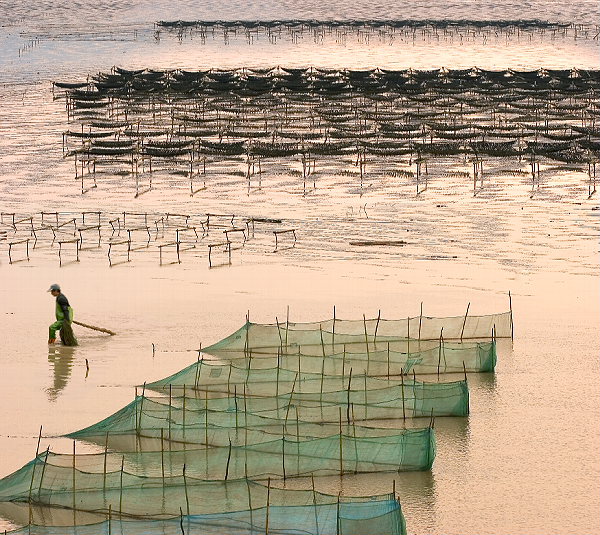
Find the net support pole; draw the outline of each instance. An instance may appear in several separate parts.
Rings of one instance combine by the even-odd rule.
[[[183,438],[185,438],[186,430],[186,386],[184,383],[183,387],[183,391],[182,422],[182,432]]]
[[[136,433],[139,438],[141,431],[141,423],[142,417],[143,405],[145,394],[146,381],[143,384],[141,400],[140,401],[140,407],[137,425]]]
[[[466,312],[464,318],[461,330],[460,339],[460,340],[462,343],[464,331],[466,324],[468,314],[470,305],[470,301],[467,306]]]
[[[508,293],[509,301],[510,318],[511,336],[511,341],[514,341],[514,328],[513,317],[512,302],[512,298],[510,290]]]
[[[442,346],[443,326],[440,331],[440,334],[438,348],[438,356],[437,375],[438,381],[439,381],[441,362]]]
[[[423,314],[423,302],[421,302],[420,307],[419,325],[418,330],[418,339],[420,342],[421,338],[421,333]]]
[[[123,484],[124,462],[124,456],[122,456],[121,468],[120,473],[120,480],[119,501],[119,515],[122,516],[122,512],[123,492]]]
[[[283,479],[285,482],[286,478],[285,455],[285,425],[286,424],[282,425],[282,439],[281,437],[282,443],[282,473]]]
[[[387,345],[387,376],[388,382],[390,379],[390,343],[388,340]]]
[[[43,487],[42,486],[46,467],[47,463],[47,458],[48,460],[50,446],[48,446],[45,453],[44,464],[42,468],[42,472],[40,478],[40,480],[38,490],[38,501],[42,501],[40,499],[41,492]]]
[[[339,465],[340,477],[344,476],[343,475],[343,445],[342,424],[342,420],[341,407],[339,407]]]
[[[229,439],[228,455],[227,459],[225,472],[225,476],[224,478],[226,482],[228,479],[229,471],[230,459],[231,461],[232,445],[230,437]]]
[[[404,382],[404,371],[401,367],[401,386],[402,406],[402,410],[403,418],[404,422],[406,420],[405,403]]]
[[[285,339],[286,353],[287,351],[288,342],[289,322],[289,304],[286,309],[286,328]]]
[[[162,427],[160,431],[161,455],[161,469],[162,481],[163,491],[164,493],[165,477],[165,473],[164,452],[164,430]]]
[[[40,425],[36,450],[36,452],[35,456],[38,457],[39,453],[39,451],[42,435],[42,431],[43,427],[44,426]]]
[[[183,465],[182,473],[184,485],[185,498],[186,502],[186,507],[187,515],[190,515],[190,508],[188,490],[187,486],[186,469],[186,464]]]
[[[369,371],[370,358],[369,349],[368,336],[366,322],[366,317],[364,313],[363,315],[363,319],[364,331],[366,348],[367,360],[367,370],[366,372],[368,375]]]
[[[76,499],[76,442],[74,439],[73,444],[73,452],[72,475],[72,482],[73,502],[73,513],[75,517]]]
[[[349,424],[350,420],[350,402],[351,390],[352,372],[352,368],[350,368],[349,378],[348,382],[347,391],[347,421]],[[341,406],[340,409],[341,411]]]
[[[103,462],[103,493],[107,492],[106,491],[106,483],[107,465],[108,443],[109,433],[108,431],[106,432],[105,441],[104,455]]]
[[[277,316],[276,317],[275,316],[278,333],[278,334],[280,342],[280,348],[284,347],[283,346],[283,338],[282,338],[280,326]]]
[[[270,497],[270,478],[268,478],[267,491],[266,509],[265,530],[265,535],[268,535],[269,531],[269,519]]]
[[[333,309],[333,313],[332,332],[332,347],[334,350],[335,353],[335,334],[336,314],[336,307],[334,304]]]
[[[376,346],[376,339],[379,325],[381,317],[381,311],[379,308],[374,334],[374,346]]]

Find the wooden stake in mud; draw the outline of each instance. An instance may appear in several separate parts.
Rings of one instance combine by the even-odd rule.
[[[350,368],[349,378],[348,382],[347,393],[347,421],[349,424],[350,420],[350,406],[351,390],[352,372],[352,368]]]
[[[124,456],[122,456],[121,468],[120,473],[120,483],[119,504],[119,514],[121,517],[122,513],[123,490],[123,484],[124,462]]]
[[[42,425],[40,425],[40,429],[39,431],[37,444],[36,451],[36,455],[35,453],[36,458],[38,457],[39,453],[40,444],[42,436]]]
[[[288,341],[289,323],[289,304],[286,309],[286,328],[285,339],[285,343],[286,349],[288,345]],[[287,348],[286,351],[287,353]]]
[[[439,379],[441,363],[442,345],[443,328],[442,326],[440,333],[438,349],[438,358],[437,373],[438,381],[440,380]]]
[[[270,478],[268,478],[267,493],[266,510],[265,531],[265,535],[268,535],[269,531],[269,518],[270,496]]]
[[[335,334],[336,314],[336,308],[334,304],[333,310],[333,314],[332,331],[332,346],[335,353]]]
[[[136,432],[136,433],[139,438],[141,431],[141,422],[143,409],[143,405],[145,396],[145,392],[146,382],[143,383],[143,384],[141,400],[140,401],[140,408],[138,420],[138,426]]]
[[[387,376],[388,382],[390,379],[390,342],[387,342]]]
[[[165,473],[164,452],[164,430],[162,427],[160,430],[161,456],[161,469],[162,479],[163,491],[164,493],[165,481]]]
[[[514,341],[514,327],[513,320],[512,301],[511,293],[510,291],[508,292],[509,300],[510,318],[511,336],[511,340]]]
[[[405,403],[404,382],[404,371],[402,367],[401,370],[401,386],[402,406],[402,410],[403,418],[404,422],[406,420]]]
[[[370,358],[369,347],[367,330],[366,321],[366,317],[364,313],[363,315],[363,320],[365,339],[366,348],[367,360],[367,373],[369,373],[370,362]]]
[[[464,331],[466,324],[468,313],[470,305],[470,301],[467,306],[466,312],[464,318],[460,336],[460,340],[462,343]]]
[[[232,446],[231,439],[229,439],[229,444],[228,455],[226,465],[225,476],[225,480],[226,482],[228,478],[230,461],[231,460]]]
[[[374,334],[374,346],[376,346],[376,339],[379,325],[381,317],[381,311],[379,308]]]
[[[282,425],[282,472],[284,482],[286,480],[286,476],[285,457],[285,425],[286,424]]]
[[[108,443],[109,433],[107,430],[105,440],[104,456],[103,463],[103,493],[107,492],[106,491],[106,483],[107,465]]]
[[[48,446],[45,453],[44,464],[42,468],[42,472],[40,478],[39,486],[38,491],[38,501],[40,501],[40,497],[43,487],[43,481],[48,458],[49,454],[49,450],[50,446]]]
[[[190,509],[188,491],[187,485],[186,470],[186,466],[184,463],[182,471],[184,486],[185,497],[186,503],[186,507],[187,515],[191,514],[190,513]]]
[[[73,444],[73,452],[72,475],[72,479],[73,499],[73,511],[75,516],[76,504],[76,442],[74,439]]]
[[[342,424],[342,420],[341,407],[339,407],[339,463],[340,477],[344,476],[343,475],[343,445]]]
[[[183,388],[183,397],[182,418],[182,432],[183,438],[185,438],[186,430],[186,386],[184,383]]]

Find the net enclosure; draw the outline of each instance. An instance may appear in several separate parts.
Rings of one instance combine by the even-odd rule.
[[[503,313],[481,316],[431,317],[421,315],[400,320],[388,320],[380,318],[357,320],[343,320],[334,318],[318,322],[304,323],[281,322],[277,320],[275,324],[260,324],[247,321],[245,325],[222,340],[204,349],[208,353],[227,351],[246,351],[259,352],[263,349],[282,347],[288,352],[298,352],[299,347],[302,353],[321,355],[323,346],[329,351],[337,353],[345,346],[359,344],[366,347],[370,344],[396,343],[395,350],[406,351],[410,340],[422,341],[421,349],[431,348],[422,343],[426,341],[478,339],[507,338],[512,337],[512,311]]]
[[[438,343],[403,340],[394,342],[360,343],[333,347],[332,345],[305,346],[306,354],[299,345],[296,352],[284,352],[291,347],[263,348],[257,351],[229,350],[210,350],[212,355],[221,359],[227,365],[202,357],[195,363],[168,377],[149,384],[150,388],[163,388],[169,385],[199,389],[219,389],[218,385],[250,384],[270,382],[274,385],[292,382],[298,372],[298,389],[306,389],[313,379],[336,385],[346,382],[351,369],[354,375],[366,375],[371,378],[389,378],[409,373],[422,374],[476,372],[493,372],[497,361],[496,341],[455,343],[447,342]]]
[[[45,526],[64,523],[68,511],[87,514],[81,517],[90,521],[106,520],[112,514],[120,519],[139,521],[139,526],[161,525],[158,521],[177,518],[181,523],[196,517],[199,526],[212,523],[216,529],[226,530],[230,527],[247,527],[242,533],[252,533],[273,520],[280,530],[293,525],[289,520],[312,514],[312,520],[305,525],[309,533],[329,533],[325,517],[340,529],[348,519],[344,533],[404,533],[405,527],[400,507],[390,495],[347,498],[322,494],[313,490],[294,490],[272,487],[270,481],[262,483],[245,479],[235,479],[224,481],[207,481],[188,476],[184,467],[179,475],[159,477],[133,475],[124,469],[124,461],[117,471],[103,470],[102,456],[57,456],[45,451],[19,470],[0,481],[0,511],[10,510],[12,519],[27,513],[31,524],[44,514]],[[271,515],[271,510],[278,510],[281,514],[280,518]],[[321,526],[319,511],[325,516]],[[123,526],[136,526],[125,522]],[[290,516],[286,518],[286,508]]]
[[[284,479],[296,477],[383,472],[424,471],[431,468],[435,455],[435,439],[433,428],[426,428],[382,433],[369,434],[362,432],[348,435],[342,434],[313,438],[288,434],[283,429],[279,438],[270,437],[261,442],[248,443],[238,440],[239,445],[201,447],[178,449],[165,448],[158,451],[142,451],[78,455],[50,453],[44,458],[43,470],[45,474],[40,482],[46,484],[49,492],[60,491],[65,485],[61,482],[60,469],[66,469],[70,478],[74,463],[85,474],[80,477],[82,487],[86,487],[88,474],[99,474],[106,477],[112,472],[118,472],[122,463],[124,471],[132,477],[177,477],[185,471],[190,477],[206,480],[222,480],[246,478],[257,479],[277,478]]]
[[[469,395],[467,382],[463,380],[445,383],[424,383],[407,378],[399,384],[375,390],[343,390],[320,393],[291,393],[270,397],[252,397],[236,392],[226,397],[213,398],[206,392],[201,397],[177,396],[139,396],[130,404],[100,422],[71,434],[72,438],[103,437],[107,434],[133,434],[158,439],[164,433],[190,436],[214,425],[225,428],[244,428],[267,431],[274,428],[277,434],[282,427],[296,421],[308,424],[375,421],[438,416],[466,416],[469,410]],[[313,426],[306,434],[310,436],[317,427]]]
[[[188,515],[183,515],[179,518],[159,520],[112,519],[87,525],[63,526],[29,525],[21,529],[8,532],[7,535],[160,535],[179,535],[183,533],[191,535],[249,535],[269,533],[273,535],[362,535],[366,533],[377,535],[405,535],[406,531],[405,521],[399,502],[391,496],[374,496],[363,501],[344,499],[337,502],[335,497],[319,495],[312,504],[255,506],[255,508],[224,513]]]
[[[183,515],[179,518],[159,520],[141,520],[113,519],[86,525],[64,526],[29,525],[21,529],[8,532],[8,535],[105,535],[109,534],[128,535],[179,535],[183,533],[191,535],[249,535],[269,533],[273,535],[362,535],[366,533],[377,535],[406,535],[405,521],[399,502],[391,496],[374,496],[363,501],[346,499],[336,502],[335,497],[320,495],[313,504],[299,505],[271,505],[233,512],[197,515]]]

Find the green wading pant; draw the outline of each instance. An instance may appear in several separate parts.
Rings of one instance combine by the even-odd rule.
[[[55,314],[56,316],[56,321],[50,325],[49,330],[49,339],[55,339],[57,331],[61,329],[63,324],[65,320],[64,318],[64,314],[59,304],[57,302],[56,306],[56,310]],[[70,319],[69,323],[73,322],[74,314],[73,308],[69,306],[69,319]]]

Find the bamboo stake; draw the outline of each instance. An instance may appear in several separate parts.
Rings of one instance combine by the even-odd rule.
[[[390,379],[390,342],[387,342],[387,376],[388,382]]]
[[[103,493],[107,492],[106,491],[106,483],[107,465],[108,443],[108,439],[109,433],[107,430],[105,440],[104,456],[103,463]]]
[[[283,479],[285,482],[286,478],[285,457],[285,425],[286,424],[282,425],[282,471]]]
[[[229,444],[228,455],[226,464],[225,477],[225,481],[227,481],[229,472],[229,468],[231,457],[232,450],[232,446],[231,439],[229,439]]]
[[[40,497],[42,490],[42,485],[46,467],[48,455],[49,455],[49,450],[50,446],[48,446],[45,453],[44,464],[42,468],[42,473],[41,473],[39,485],[38,490],[38,501],[40,501]]]
[[[76,502],[76,442],[74,439],[73,444],[73,453],[72,474],[72,478],[73,498],[73,511],[75,516]]]
[[[406,420],[405,403],[404,382],[404,371],[402,367],[401,370],[401,386],[402,406],[402,410],[403,418],[404,422]]]
[[[339,407],[339,452],[340,454],[339,459],[339,463],[340,477],[344,476],[343,475],[343,449],[342,426],[342,422],[341,407]]]
[[[286,353],[287,351],[288,342],[289,322],[289,304],[286,309],[286,328],[285,339]]]
[[[188,515],[190,514],[190,509],[188,491],[187,485],[186,470],[186,463],[185,465],[184,463],[182,472],[183,478],[185,495],[187,516]]]
[[[376,344],[376,339],[379,325],[381,317],[381,311],[379,308],[377,318],[376,325],[374,333],[374,347]]]
[[[367,332],[366,319],[365,314],[363,314],[363,319],[364,329],[365,339],[367,358],[367,374],[369,371],[370,358],[369,349],[368,336]]]
[[[460,340],[462,343],[464,331],[467,319],[467,317],[470,305],[470,301],[467,306],[466,312],[465,314],[463,323],[460,336]]]
[[[420,342],[421,338],[421,332],[423,313],[423,302],[421,302],[420,309],[419,324],[418,335],[418,339]]]
[[[39,429],[38,439],[37,443],[36,452],[35,456],[38,457],[39,453],[40,444],[42,435],[42,425],[40,425],[40,431]]]
[[[146,382],[143,383],[143,384],[141,400],[140,401],[140,408],[138,420],[137,435],[139,438],[141,431],[141,423],[143,408],[143,404],[145,396],[145,392]]]
[[[265,531],[265,535],[268,535],[269,531],[269,516],[270,496],[270,478],[268,478],[267,494],[266,511]]]
[[[164,430],[162,427],[160,430],[161,452],[161,471],[162,477],[163,491],[164,493],[165,477],[165,473],[164,452]]]
[[[336,308],[334,304],[333,311],[333,316],[332,335],[332,345],[334,352],[335,350],[335,334],[336,314]]]
[[[123,482],[124,462],[124,457],[123,455],[122,459],[120,475],[120,485],[119,506],[119,511],[120,517],[122,514],[122,509],[123,489]]]
[[[185,439],[186,427],[186,386],[184,383],[183,388],[183,397],[182,418],[182,431],[183,439]]]
[[[509,300],[510,318],[511,336],[511,340],[514,341],[514,326],[513,319],[512,300],[511,293],[510,291],[508,292]]]

